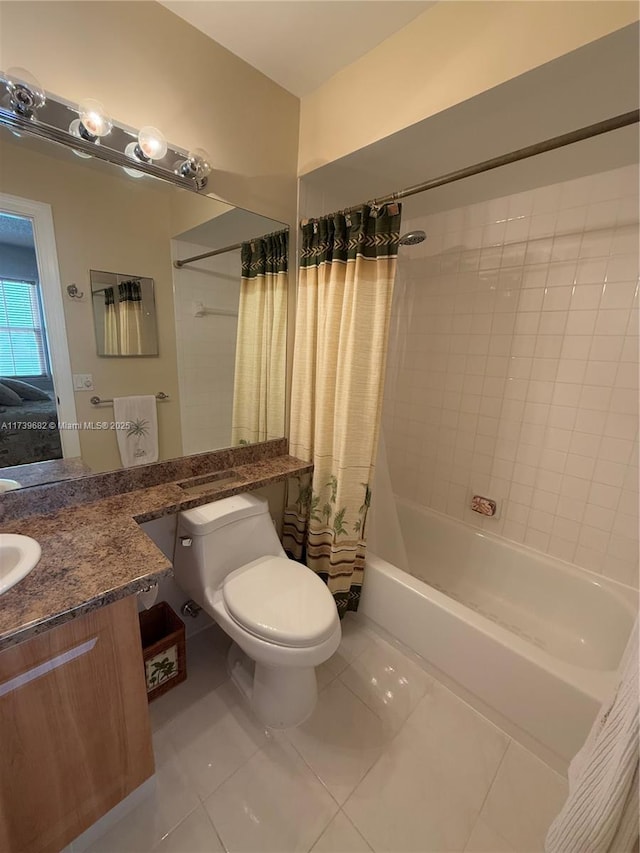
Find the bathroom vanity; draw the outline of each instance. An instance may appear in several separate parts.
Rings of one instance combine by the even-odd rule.
[[[131,596],[40,634],[30,640],[0,652],[0,735],[2,742],[0,789],[2,816],[0,823],[0,850],[56,853],[154,774],[154,764],[135,599]]]
[[[135,595],[172,572],[172,564],[138,525],[143,522],[310,472],[312,466],[286,455],[286,441],[280,440],[258,445],[153,465],[134,470],[7,493],[0,504],[0,531],[29,535],[41,544],[42,558],[29,575],[0,597],[0,850],[15,853],[57,853],[154,774],[154,765]]]

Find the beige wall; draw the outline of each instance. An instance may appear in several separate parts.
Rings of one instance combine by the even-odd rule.
[[[301,101],[298,172],[304,174],[498,85],[637,20],[639,7],[637,2],[544,0],[493,2],[455,2],[444,0],[426,11],[407,26],[337,74]]]
[[[172,401],[158,404],[160,459],[182,455],[170,247],[170,203],[175,191],[151,181],[140,181],[118,176],[116,169],[96,169],[94,164],[79,160],[70,151],[51,157],[8,142],[4,136],[0,141],[0,192],[50,204],[52,209],[72,373],[92,373],[95,391],[74,393],[78,421],[113,420],[113,410],[108,406],[97,408],[88,402],[93,393],[107,397],[163,391],[171,395]],[[97,357],[89,283],[90,268],[154,278],[160,355],[156,357],[126,358],[101,358]],[[121,467],[114,432],[84,430],[79,433],[82,459],[96,472]],[[65,287],[73,281],[84,294],[83,300],[72,300],[65,296]]]
[[[227,213],[230,209],[228,205],[208,197],[186,192],[175,193],[171,206],[170,215],[171,232],[172,236],[179,235],[209,221],[215,217]]]
[[[72,101],[92,96],[101,101],[118,121],[138,128],[149,123],[160,128],[169,141],[183,148],[205,147],[210,153],[215,171],[210,180],[211,191],[231,202],[286,222],[295,222],[296,183],[299,101],[268,78],[158,4],[151,2],[34,2],[0,2],[0,68],[27,67],[46,89]]]

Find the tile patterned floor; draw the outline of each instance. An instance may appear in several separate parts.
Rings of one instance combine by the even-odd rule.
[[[377,853],[535,853],[542,850],[547,827],[566,797],[566,781],[431,677],[415,662],[349,613],[343,624],[343,641],[338,651],[319,671],[320,700],[312,717],[301,727],[282,734],[263,730],[246,709],[228,678],[225,665],[226,637],[214,627],[188,641],[189,679],[151,705],[157,769],[155,791],[89,848],[90,853],[211,853],[218,850],[230,853]]]

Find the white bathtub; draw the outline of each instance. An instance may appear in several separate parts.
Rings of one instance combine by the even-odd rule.
[[[360,611],[565,762],[572,757],[583,742],[601,702],[615,681],[617,668],[631,630],[637,606],[637,596],[628,588],[416,505],[397,500],[397,510],[406,549],[408,573],[377,554],[368,554]],[[374,536],[375,547],[384,557],[392,556],[384,550],[391,537]]]

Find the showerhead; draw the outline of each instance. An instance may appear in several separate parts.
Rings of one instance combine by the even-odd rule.
[[[405,246],[418,244],[422,242],[426,239],[426,233],[422,230],[417,230],[415,231],[411,231],[400,237],[399,244]]]

